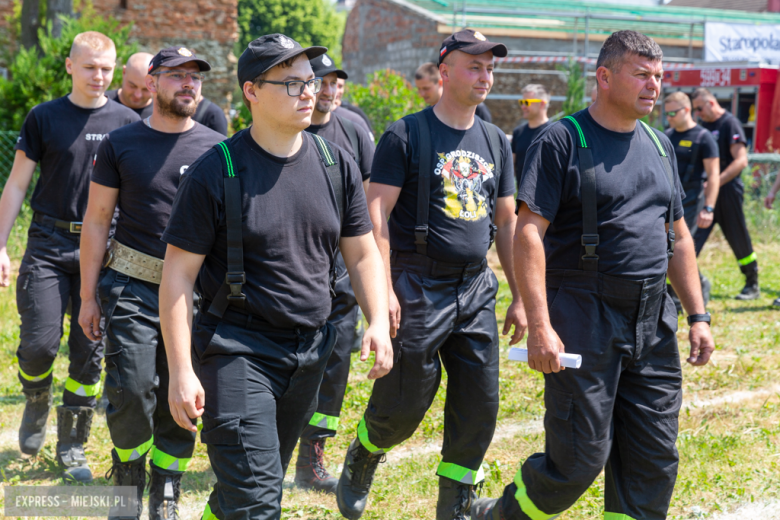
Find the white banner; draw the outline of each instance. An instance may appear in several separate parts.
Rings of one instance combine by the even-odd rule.
[[[780,25],[758,25],[736,24],[706,22],[705,27],[705,61],[759,61],[774,64],[780,64]]]

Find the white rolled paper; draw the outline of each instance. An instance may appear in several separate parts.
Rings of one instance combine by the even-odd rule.
[[[577,369],[581,367],[582,361],[582,355],[564,353],[559,355],[559,360],[562,367]],[[509,356],[509,360],[524,362],[528,362],[528,350],[514,347],[510,349]]]

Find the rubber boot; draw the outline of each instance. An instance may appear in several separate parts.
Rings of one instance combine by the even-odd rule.
[[[146,454],[131,462],[121,462],[113,449],[112,456],[113,463],[112,467],[105,476],[106,480],[111,480],[114,487],[125,486],[129,486],[136,487],[137,512],[135,516],[109,516],[107,520],[136,520],[140,519],[143,503],[143,494],[146,487]]]
[[[461,483],[439,475],[439,492],[436,513],[436,520],[469,520],[472,505],[476,500],[475,486]]]
[[[337,501],[341,514],[349,520],[356,520],[360,518],[366,507],[368,496],[378,464],[385,462],[386,458],[384,453],[373,454],[364,447],[356,437],[351,443],[347,451],[342,472],[337,486]]]
[[[58,461],[66,468],[63,478],[67,482],[91,482],[93,478],[84,451],[84,445],[89,437],[94,410],[90,407],[80,407],[58,406],[57,411],[57,429],[58,433],[57,454]]]
[[[338,483],[338,479],[330,474],[325,467],[324,460],[324,453],[325,439],[319,439],[310,441],[301,437],[296,467],[295,484],[304,489],[319,491],[331,494],[335,494]]]
[[[160,473],[152,464],[151,481],[149,493],[149,502],[148,507],[150,520],[178,520],[179,516],[178,503],[180,495],[180,487],[183,473],[173,475]]]
[[[758,282],[758,267],[757,262],[753,262],[746,266],[742,266],[741,270],[746,277],[746,282],[745,286],[739,294],[735,296],[735,299],[744,301],[747,300],[753,300],[760,297],[760,290]]]
[[[46,433],[46,427],[50,409],[52,405],[52,396],[50,387],[45,389],[33,390],[23,390],[26,400],[25,407],[19,431],[19,444],[20,450],[23,455],[32,456],[36,455],[44,445]]]
[[[501,511],[500,499],[482,498],[474,501],[471,508],[470,516],[471,520],[504,520],[504,516]]]

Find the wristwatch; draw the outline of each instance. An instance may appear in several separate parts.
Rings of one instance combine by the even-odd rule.
[[[703,209],[709,213],[713,213],[714,211],[714,207],[710,206],[704,206],[704,208]]]
[[[690,326],[698,322],[705,322],[709,324],[711,323],[711,314],[708,312],[703,314],[697,314],[689,315],[687,318],[688,325]]]

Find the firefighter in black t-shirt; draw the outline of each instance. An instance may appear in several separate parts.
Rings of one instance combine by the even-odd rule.
[[[516,326],[511,342],[518,343],[525,332],[525,317],[511,265],[514,224],[514,179],[510,146],[503,131],[475,116],[475,110],[492,88],[494,56],[507,56],[504,44],[490,42],[479,32],[464,29],[443,41],[439,66],[443,80],[443,95],[437,104],[392,124],[379,142],[372,168],[368,202],[376,238],[385,262],[390,298],[391,327],[396,363],[389,375],[375,382],[372,394],[347,453],[336,493],[339,509],[346,518],[357,519],[364,512],[375,471],[388,450],[410,438],[426,414],[440,386],[443,365],[448,374],[442,458],[436,472],[440,480],[436,520],[463,520],[484,476],[482,464],[495,428],[498,409],[499,342],[495,308],[498,282],[485,257],[493,240],[513,298],[507,312],[503,334]]]
[[[439,68],[437,63],[429,62],[420,66],[415,73],[415,85],[419,94],[428,106],[432,106],[438,103],[443,93],[443,83]],[[475,108],[475,114],[486,122],[492,122],[492,115],[483,101]]]
[[[523,116],[528,122],[515,127],[512,134],[512,149],[517,183],[518,187],[527,151],[533,141],[550,123],[547,113],[550,97],[543,85],[539,84],[528,84],[521,90],[523,97],[519,102]]]
[[[141,515],[143,492],[146,487],[146,458],[150,458],[149,516],[151,520],[177,520],[181,478],[192,456],[196,435],[176,425],[168,408],[168,372],[158,310],[158,291],[166,246],[160,239],[167,223],[181,176],[203,154],[224,139],[222,135],[192,120],[204,76],[211,66],[185,47],[174,46],[162,50],[152,58],[145,84],[153,96],[153,112],[148,118],[112,132],[98,150],[81,239],[81,292],[83,301],[78,321],[87,337],[97,340],[105,336],[105,393],[110,404],[105,413],[113,445],[111,472],[114,486],[135,486],[137,491],[137,513]],[[116,231],[104,263],[104,253],[112,218],[118,207]],[[101,317],[105,319],[104,335],[101,331]]]
[[[116,60],[116,49],[111,39],[98,32],[85,32],[76,36],[65,64],[73,84],[70,95],[35,106],[28,114],[18,139],[14,164],[0,201],[0,282],[4,287],[10,285],[11,269],[6,246],[11,229],[23,202],[37,165],[40,165],[40,175],[30,202],[34,212],[26,248],[17,279],[17,306],[21,319],[18,375],[27,401],[19,433],[20,452],[24,455],[36,455],[44,443],[47,419],[52,402],[51,388],[55,361],[63,331],[63,318],[70,302],[72,316],[77,316],[81,305],[79,293],[79,235],[87,201],[89,179],[98,145],[108,132],[139,119],[133,111],[109,100],[104,94],[112,79]],[[100,384],[102,343],[88,339],[73,322],[68,340],[70,363],[63,396],[63,405],[57,408],[58,441],[56,458],[67,467],[65,479],[88,481],[92,478],[84,453]]]
[[[735,298],[739,300],[751,300],[759,298],[758,267],[757,259],[746,223],[743,206],[744,198],[744,187],[740,175],[748,165],[746,141],[745,133],[739,120],[724,109],[706,88],[697,88],[692,95],[693,112],[702,119],[702,126],[711,132],[718,145],[720,157],[720,184],[717,201],[713,215],[715,223],[719,225],[736,258],[742,272],[746,278],[745,286]],[[713,226],[706,228],[698,228],[694,237],[697,253],[701,251],[712,230]]]
[[[363,340],[361,359],[367,360],[371,349],[377,353],[369,378],[383,377],[392,365],[387,303],[388,298],[381,257],[374,241],[358,167],[347,151],[307,131],[321,81],[313,73],[309,61],[327,51],[321,47],[304,48],[283,34],[272,34],[253,40],[238,60],[238,79],[254,124],[203,155],[183,176],[163,238],[167,245],[160,292],[160,315],[170,372],[169,400],[173,417],[181,427],[196,432],[192,419],[203,418],[202,438],[217,480],[203,515],[204,520],[235,518],[279,520],[284,473],[312,409],[335,339],[335,328],[326,321],[331,311],[333,264],[337,250],[341,251],[357,298],[369,322]],[[190,327],[193,286],[197,280],[202,299],[195,323]]]
[[[335,292],[328,321],[335,327],[337,334],[336,344],[329,360],[318,395],[316,411],[302,434],[296,467],[295,483],[302,487],[334,493],[338,480],[327,472],[324,461],[324,448],[326,440],[335,436],[348,379],[352,347],[356,342],[359,309],[341,253],[336,255],[336,273]],[[312,117],[312,124],[306,131],[318,135],[348,151],[358,164],[365,189],[368,185],[374,153],[374,144],[363,128],[333,114],[334,102],[339,79],[348,79],[348,74],[336,68],[333,61],[326,53],[310,61],[315,76],[322,78],[322,87],[317,97]]]
[[[122,74],[122,82],[119,89],[106,91],[106,96],[110,99],[130,108],[134,111],[142,118],[149,117],[152,113],[152,95],[146,86],[145,79],[149,69],[149,65],[153,55],[146,52],[139,52],[130,56],[123,67]]]

